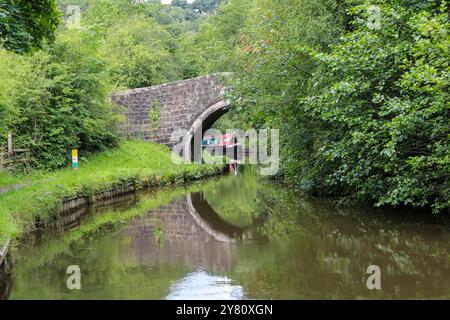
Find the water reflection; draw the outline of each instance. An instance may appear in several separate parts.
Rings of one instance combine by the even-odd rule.
[[[174,199],[170,204],[148,212],[145,216],[133,219],[129,225],[122,230],[122,234],[130,240],[130,247],[121,252],[121,258],[127,260],[139,255],[140,262],[146,265],[179,264],[195,268],[202,268],[216,272],[223,272],[231,269],[235,263],[232,253],[234,240],[241,235],[244,229],[234,226],[221,219],[206,202],[201,193],[193,193],[183,197]],[[202,218],[208,214],[208,219]]]
[[[216,239],[220,241],[233,242],[237,239],[240,239],[244,237],[248,239],[250,237],[249,232],[249,227],[242,227],[236,226],[221,217],[210,205],[202,192],[191,193],[186,199],[187,201],[187,210],[191,215],[198,225],[202,226],[204,230],[206,230]]]
[[[233,285],[232,280],[225,276],[218,276],[210,275],[202,270],[198,270],[191,273],[179,281],[170,288],[170,294],[165,298],[169,300],[239,300],[244,299],[243,289],[241,286]]]
[[[447,222],[436,216],[371,210],[364,208],[340,209],[331,202],[321,199],[305,199],[281,186],[259,179],[250,171],[238,176],[227,176],[207,183],[188,191],[167,191],[142,196],[127,207],[118,207],[110,212],[99,211],[81,223],[81,230],[97,230],[102,220],[109,227],[88,237],[72,232],[55,239],[50,237],[40,242],[20,249],[13,274],[12,299],[180,299],[184,298],[213,299],[287,299],[450,298],[449,228]],[[82,290],[74,293],[65,287],[65,272],[68,265],[79,265],[82,271]],[[382,274],[382,291],[372,291],[366,288],[366,268],[373,264],[380,266]]]

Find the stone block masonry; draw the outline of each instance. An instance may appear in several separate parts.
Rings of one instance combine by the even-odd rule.
[[[112,94],[111,98],[114,102],[123,107],[123,112],[126,117],[126,121],[124,127],[124,133],[130,137],[163,144],[172,147],[170,139],[173,132],[177,129],[189,130],[192,126],[195,120],[199,118],[209,107],[224,99],[225,87],[220,79],[225,74],[215,74],[151,87],[134,89]]]

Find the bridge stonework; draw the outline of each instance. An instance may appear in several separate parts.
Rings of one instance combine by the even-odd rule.
[[[190,266],[200,267],[215,271],[225,271],[230,269],[234,263],[233,254],[233,244],[229,241],[223,241],[211,227],[204,224],[199,224],[197,219],[191,215],[194,208],[189,208],[191,201],[183,197],[173,200],[170,204],[149,211],[146,215],[134,218],[130,224],[122,230],[122,234],[130,238],[131,251],[127,245],[121,256],[134,255],[138,253],[141,263],[148,265],[155,265],[163,263],[181,263]],[[156,236],[157,229],[161,237],[159,241]]]
[[[215,74],[151,87],[134,89],[116,93],[111,96],[112,101],[123,107],[123,113],[126,117],[126,121],[124,127],[124,133],[131,137],[148,141],[164,144],[170,147],[174,145],[170,138],[175,129],[180,129],[189,130],[197,119],[208,110],[208,108],[224,99],[225,87],[221,81],[221,77],[225,74]]]

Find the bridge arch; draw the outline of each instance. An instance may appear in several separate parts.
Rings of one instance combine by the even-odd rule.
[[[208,107],[199,116],[195,117],[193,122],[190,126],[188,131],[183,141],[184,142],[183,155],[185,160],[193,160],[192,154],[196,148],[201,149],[201,138],[206,131],[211,128],[214,123],[222,116],[229,111],[231,105],[229,100],[221,100]],[[195,140],[196,137],[199,137],[199,139]],[[194,154],[200,154],[199,152]]]
[[[203,123],[203,128],[208,128],[218,119],[229,110],[229,102],[224,99],[226,88],[222,81],[222,77],[228,77],[229,73],[220,73],[156,86],[128,90],[112,94],[110,99],[121,107],[121,111],[125,116],[126,120],[122,129],[125,135],[149,141],[164,144],[171,148],[180,141],[172,141],[173,132],[181,130],[193,135],[199,127],[199,123]]]

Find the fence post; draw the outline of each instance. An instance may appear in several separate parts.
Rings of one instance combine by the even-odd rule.
[[[13,147],[13,138],[11,133],[9,133],[8,136],[8,156],[11,157],[12,157],[14,152]]]

